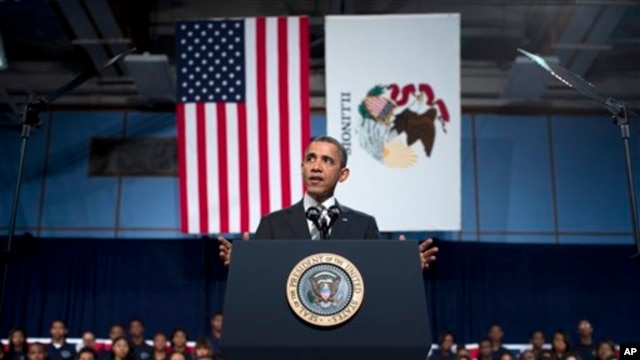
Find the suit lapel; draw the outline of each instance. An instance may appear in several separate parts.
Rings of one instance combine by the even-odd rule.
[[[294,205],[288,210],[286,219],[288,225],[291,229],[296,238],[301,239],[306,239],[311,240],[311,236],[308,225],[306,217],[304,211],[304,206],[302,200]]]
[[[347,239],[348,230],[351,223],[351,212],[349,208],[343,206],[336,202],[336,204],[341,210],[341,214],[337,221],[333,224],[331,231],[330,239]]]

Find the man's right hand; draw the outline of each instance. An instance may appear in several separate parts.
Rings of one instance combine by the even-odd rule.
[[[219,255],[225,266],[227,266],[230,264],[232,251],[232,246],[231,242],[225,239],[223,236],[218,237],[219,244]],[[245,232],[242,236],[242,240],[249,240],[249,233]]]

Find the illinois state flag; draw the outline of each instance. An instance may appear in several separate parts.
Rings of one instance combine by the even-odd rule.
[[[176,22],[177,74],[177,114],[181,227],[184,233],[199,234],[235,233],[255,230],[262,215],[289,205],[303,197],[303,185],[299,170],[305,146],[310,138],[309,81],[309,23],[307,17],[263,17],[242,19],[222,19]]]
[[[327,133],[341,140],[350,153],[351,177],[337,188],[336,195],[340,201],[376,216],[381,231],[446,231],[459,230],[461,222],[460,135],[460,19],[458,14],[428,14],[424,15],[345,16],[328,16],[325,21]]]

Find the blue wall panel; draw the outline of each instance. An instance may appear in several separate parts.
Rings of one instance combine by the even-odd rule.
[[[462,202],[461,206],[462,234],[460,234],[460,239],[465,240],[477,239],[476,229],[477,230],[476,212],[475,171],[475,160],[472,121],[472,116],[463,114],[461,126],[461,184],[461,196]]]
[[[554,231],[554,226],[550,157],[548,141],[547,121],[545,117],[486,115],[476,115],[475,120],[475,128],[477,141],[479,214],[481,230],[532,231]]]
[[[618,130],[606,116],[600,117],[556,116],[553,120],[553,141],[556,163],[559,227],[561,231],[629,232],[631,227],[623,149]]]
[[[90,139],[97,136],[106,137],[123,136],[123,112],[86,113],[82,112],[60,112],[54,114],[51,124],[52,128],[45,193],[45,202],[43,218],[43,226],[53,231],[57,228],[115,228],[118,178],[104,178],[88,177],[88,160]]]

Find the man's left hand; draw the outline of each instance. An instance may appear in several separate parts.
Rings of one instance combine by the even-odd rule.
[[[435,254],[440,250],[436,247],[429,248],[429,246],[433,244],[433,239],[427,239],[419,245],[419,252],[421,265],[423,270],[429,269],[430,264],[434,262],[436,258]],[[406,240],[406,237],[404,235],[400,235],[399,240]]]

